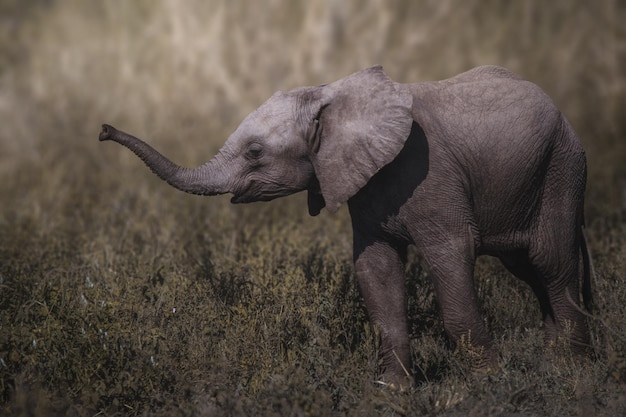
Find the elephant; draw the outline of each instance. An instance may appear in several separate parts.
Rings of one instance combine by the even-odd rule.
[[[333,214],[346,202],[352,222],[354,272],[371,323],[380,330],[380,380],[393,385],[406,384],[411,367],[404,271],[408,247],[414,244],[428,268],[446,333],[453,343],[468,343],[479,355],[478,369],[496,369],[500,357],[483,322],[473,276],[477,256],[496,256],[512,274],[528,284],[538,299],[548,346],[562,336],[576,355],[589,353],[589,335],[584,308],[592,309],[591,262],[584,232],[583,206],[587,172],[585,152],[570,123],[540,87],[499,66],[480,66],[445,80],[402,84],[394,81],[377,65],[328,84],[278,92],[244,119],[213,158],[193,169],[173,163],[142,140],[104,124],[99,139],[115,141],[130,149],[159,177],[179,190],[200,195],[232,194],[232,204],[265,201],[307,190],[309,215],[317,216],[324,207]]]

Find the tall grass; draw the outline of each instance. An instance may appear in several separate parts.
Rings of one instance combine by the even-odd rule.
[[[626,411],[623,393],[626,382],[626,316],[624,274],[626,267],[626,123],[623,115],[626,99],[626,9],[617,1],[502,2],[493,0],[387,1],[178,1],[66,0],[26,2],[7,0],[0,4],[0,393],[0,412],[10,415],[224,415],[281,414],[308,415],[419,414],[618,415]],[[267,204],[231,206],[226,197],[202,198],[181,194],[158,180],[127,150],[96,141],[100,123],[107,122],[144,137],[179,164],[193,166],[209,159],[242,118],[277,90],[329,82],[374,64],[382,64],[393,79],[404,82],[444,78],[480,64],[504,65],[542,86],[576,127],[589,156],[587,223],[596,269],[596,317],[591,319],[594,358],[587,363],[574,363],[562,347],[555,346],[552,359],[544,362],[538,308],[529,290],[511,277],[492,259],[479,262],[477,283],[487,323],[502,353],[503,370],[486,378],[471,375],[468,357],[447,345],[428,275],[415,253],[406,268],[416,386],[407,393],[383,391],[372,384],[376,370],[376,330],[370,328],[351,272],[351,229],[346,211],[309,219],[302,194]]]

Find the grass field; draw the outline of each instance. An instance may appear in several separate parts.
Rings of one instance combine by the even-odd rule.
[[[0,412],[1,416],[64,416],[125,415],[175,416],[268,415],[617,416],[626,414],[626,65],[626,8],[621,2],[572,0],[509,2],[491,0],[445,1],[325,1],[291,2],[186,1],[3,0],[0,7]],[[513,279],[494,259],[480,259],[476,282],[488,326],[501,352],[501,370],[486,377],[472,374],[468,354],[456,350],[446,339],[430,281],[417,253],[412,253],[406,269],[415,386],[403,393],[375,386],[378,342],[356,287],[351,260],[351,230],[347,211],[309,218],[304,195],[244,206],[231,206],[227,197],[204,198],[180,193],[159,180],[128,150],[96,140],[104,121],[144,138],[179,164],[194,166],[210,158],[242,119],[277,90],[330,82],[373,64],[382,64],[394,80],[408,82],[445,78],[482,63],[503,65],[542,86],[570,119],[587,149],[589,172],[586,207],[587,227],[596,273],[594,282],[595,312],[589,319],[594,356],[585,362],[570,357],[564,345],[544,353],[539,308],[528,287]]]

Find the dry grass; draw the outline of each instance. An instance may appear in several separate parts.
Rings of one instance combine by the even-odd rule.
[[[0,414],[7,415],[476,415],[620,415],[626,413],[626,285],[626,123],[622,113],[626,105],[626,7],[615,1],[502,2],[493,0],[450,1],[274,1],[246,3],[231,1],[34,1],[4,0],[0,6],[0,366]],[[302,194],[268,204],[231,206],[226,198],[201,198],[182,194],[159,181],[127,150],[97,142],[98,125],[106,121],[145,138],[177,162],[193,166],[209,158],[243,117],[277,90],[328,82],[379,62],[395,80],[407,82],[443,78],[479,64],[502,64],[543,86],[574,124],[588,152],[590,173],[587,198],[587,223],[596,269],[596,317],[592,319],[594,359],[584,363],[574,362],[559,345],[545,362],[538,310],[530,291],[489,258],[479,263],[477,282],[486,320],[502,352],[502,371],[483,378],[470,374],[471,354],[448,347],[427,273],[414,253],[407,268],[416,386],[404,394],[375,387],[377,332],[371,329],[354,281],[351,262],[351,233],[347,212],[308,218]]]

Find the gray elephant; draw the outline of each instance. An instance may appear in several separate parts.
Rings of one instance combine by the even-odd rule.
[[[583,203],[586,178],[585,153],[570,124],[540,88],[505,69],[486,65],[443,81],[408,84],[395,83],[378,67],[369,68],[327,85],[301,88],[276,94],[245,118],[215,157],[197,168],[184,168],[173,163],[143,141],[104,124],[99,140],[113,140],[131,149],[158,176],[180,190],[201,195],[233,194],[232,203],[264,201],[307,190],[309,214],[318,215],[323,207],[334,213],[343,202],[348,204],[353,226],[355,272],[371,321],[381,329],[382,381],[402,384],[411,363],[406,313],[404,267],[408,245],[415,244],[429,267],[446,331],[453,341],[466,340],[482,354],[482,367],[494,365],[498,356],[482,321],[472,276],[477,256],[488,254],[499,258],[510,272],[530,285],[539,301],[548,343],[565,334],[574,352],[585,353],[590,341],[580,298],[589,310],[591,304],[590,261],[583,230]],[[581,257],[584,273],[578,272]]]

